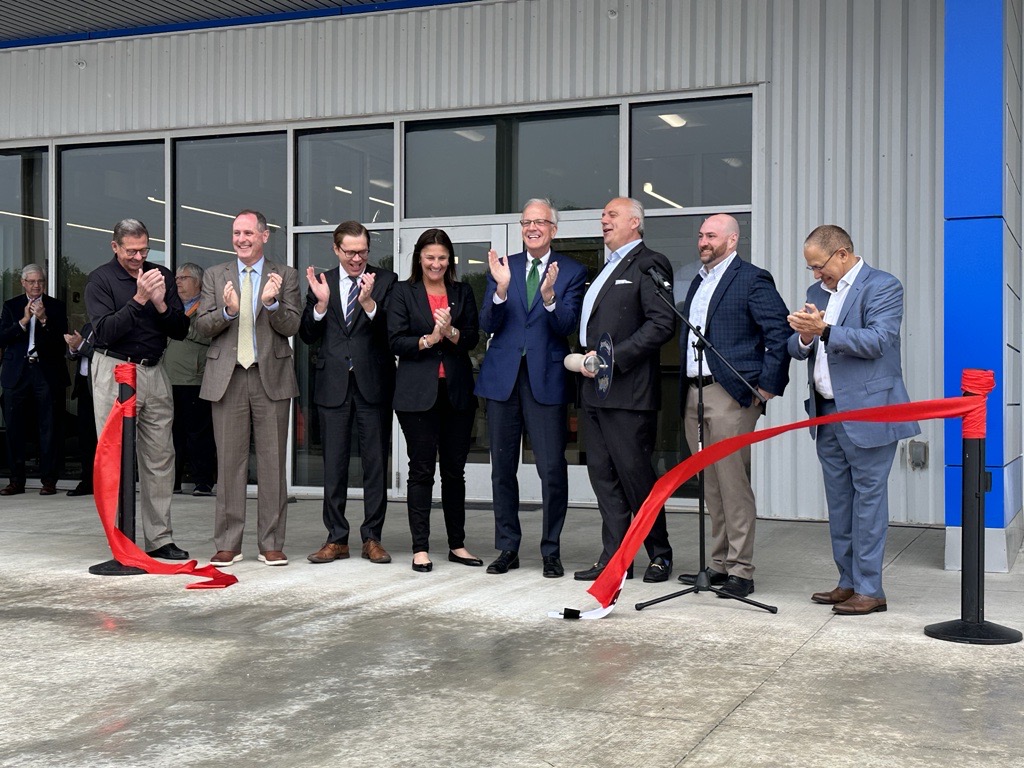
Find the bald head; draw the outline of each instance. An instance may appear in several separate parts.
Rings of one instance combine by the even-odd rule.
[[[699,231],[698,238],[699,257],[706,269],[711,269],[719,264],[735,250],[739,239],[739,225],[735,218],[727,214],[717,214],[709,217],[704,221]]]

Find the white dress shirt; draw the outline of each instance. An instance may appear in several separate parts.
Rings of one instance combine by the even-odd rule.
[[[691,302],[689,313],[689,319],[691,323],[701,329],[702,334],[706,336],[707,328],[707,315],[711,300],[723,274],[731,264],[738,253],[734,250],[730,255],[710,270],[703,265],[698,273],[702,280]],[[696,337],[692,331],[688,331],[687,349],[691,351],[686,354],[686,377],[691,378],[711,375],[705,354],[701,368],[698,372],[697,354],[694,345],[697,341]]]
[[[857,262],[839,281],[835,290],[830,289],[823,283],[820,287],[831,295],[824,316],[824,322],[830,326],[834,325],[838,322],[850,288],[855,281],[864,263],[859,257]],[[834,395],[827,358],[827,347],[818,337],[812,340],[812,344],[817,344],[814,369],[814,382],[816,391],[825,399],[833,399]],[[802,350],[806,351],[810,349],[811,345],[804,345],[801,340],[800,345]]]
[[[586,336],[586,330],[598,294],[611,275],[619,261],[641,242],[641,239],[637,239],[608,254],[605,265],[585,294],[581,309],[580,328],[579,336],[581,346],[585,349],[589,348]]]

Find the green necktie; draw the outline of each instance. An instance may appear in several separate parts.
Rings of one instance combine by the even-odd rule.
[[[540,279],[539,268],[542,262],[541,259],[533,258],[532,265],[528,273],[526,284],[527,288],[527,308],[532,307],[538,291],[540,283]]]
[[[255,361],[253,350],[254,321],[253,308],[253,290],[251,276],[253,268],[247,266],[244,271],[240,293],[237,360],[242,367],[248,369]]]

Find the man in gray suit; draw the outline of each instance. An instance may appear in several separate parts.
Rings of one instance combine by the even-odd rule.
[[[803,246],[807,269],[820,279],[808,289],[805,307],[787,317],[794,332],[787,345],[793,358],[808,360],[809,388],[808,412],[811,417],[845,411],[909,402],[909,397],[901,374],[900,333],[903,311],[903,287],[895,276],[869,266],[855,254],[851,236],[837,225],[822,225],[810,233]],[[838,615],[862,615],[888,609],[881,578],[888,519],[887,483],[898,441],[921,433],[914,422],[888,423],[849,422],[824,425],[810,430],[823,471],[834,559],[839,571],[838,587],[811,595],[814,602],[831,605]]]
[[[251,431],[254,436],[259,480],[258,499],[258,559],[268,565],[287,565],[284,547],[287,498],[285,468],[287,463],[286,444],[291,399],[299,394],[289,339],[299,328],[301,309],[297,270],[264,258],[263,249],[270,234],[265,216],[257,211],[244,210],[234,219],[232,241],[238,259],[208,269],[204,274],[197,330],[211,339],[200,397],[211,402],[219,471],[214,540],[218,550],[210,564],[226,567],[242,559],[241,544],[245,518],[247,472]]]

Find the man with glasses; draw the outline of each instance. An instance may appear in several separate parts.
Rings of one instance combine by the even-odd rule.
[[[181,493],[181,481],[187,463],[193,484],[192,496],[213,496],[217,464],[210,403],[199,397],[210,340],[198,332],[197,323],[203,268],[193,262],[178,266],[175,282],[189,322],[189,331],[185,340],[169,340],[165,355],[165,365],[172,388],[174,417],[173,432],[175,455],[174,493]]]
[[[395,375],[395,358],[389,347],[386,312],[388,299],[397,279],[395,272],[368,264],[370,238],[368,230],[358,221],[345,221],[333,231],[333,249],[340,265],[317,276],[315,266],[307,267],[308,292],[298,334],[310,346],[319,342],[313,397],[319,415],[324,464],[323,519],[328,537],[320,550],[307,556],[309,562],[321,564],[349,558],[349,524],[345,516],[353,423],[357,430],[363,477],[364,519],[359,531],[362,544],[362,557],[378,564],[391,563],[391,557],[381,544],[387,501],[387,466]]]
[[[517,471],[524,430],[530,436],[541,484],[543,516],[540,546],[544,577],[555,578],[565,575],[560,559],[560,535],[565,519],[568,501],[567,463],[565,457],[567,433],[567,403],[572,399],[562,361],[569,350],[567,337],[576,330],[587,269],[573,258],[551,251],[551,243],[557,231],[558,212],[548,200],[532,199],[523,208],[521,226],[526,251],[500,259],[495,251],[489,251],[489,273],[480,318],[481,327],[492,335],[474,392],[487,400],[487,418],[490,446],[492,491],[495,519],[495,548],[501,552],[486,572],[498,575],[519,567],[518,552],[521,540]]]
[[[733,216],[721,214],[706,218],[698,233],[700,269],[690,286],[682,308],[685,315],[765,400],[782,395],[789,381],[787,310],[770,273],[738,257],[739,225]],[[754,591],[752,564],[757,506],[751,484],[750,448],[745,448],[717,461],[705,470],[705,496],[712,525],[712,541],[709,571],[710,582],[726,593],[744,598]],[[706,353],[699,368],[691,330],[680,333],[681,360],[686,367],[681,378],[685,436],[691,453],[698,449],[698,384],[703,384],[705,446],[752,431],[765,408],[761,401],[756,401],[747,385],[733,374],[714,353]],[[682,574],[679,581],[694,584],[697,574]]]
[[[140,512],[147,553],[154,557],[176,560],[186,560],[189,554],[174,544],[170,518],[175,456],[172,437],[173,402],[170,384],[162,361],[168,338],[185,339],[190,325],[175,285],[173,273],[165,267],[146,261],[150,251],[148,229],[137,219],[124,219],[114,227],[112,244],[113,258],[90,273],[85,293],[86,308],[93,327],[92,384],[97,431],[100,435],[118,393],[119,385],[114,378],[114,367],[123,362],[136,363],[137,455],[140,489]]]
[[[251,436],[255,445],[258,481],[257,510],[258,560],[269,566],[284,566],[289,563],[284,551],[287,503],[286,466],[288,462],[287,439],[291,400],[299,394],[290,339],[298,330],[301,310],[297,270],[266,258],[263,251],[271,233],[264,214],[246,209],[234,218],[231,241],[237,258],[205,270],[196,329],[212,340],[199,396],[211,402],[219,472],[215,514],[214,545],[218,548],[210,562],[216,566],[229,566],[242,559],[242,538],[246,514],[246,494]]]
[[[45,294],[46,276],[40,265],[30,264],[22,268],[21,281],[24,293],[5,302],[0,313],[0,345],[3,349],[3,364],[0,370],[0,384],[4,391],[4,412],[7,452],[10,469],[10,483],[0,491],[3,497],[24,493],[26,480],[25,444],[28,438],[25,421],[30,407],[37,413],[40,447],[41,495],[55,495],[63,454],[61,425],[64,408],[64,390],[70,382],[64,359],[63,334],[67,332],[67,316],[65,303]]]
[[[805,404],[810,417],[910,401],[902,375],[900,331],[903,313],[903,287],[895,276],[871,267],[855,254],[850,234],[836,225],[821,225],[809,234],[804,245],[804,260],[817,281],[808,290],[804,308],[789,315],[788,322],[794,332],[787,343],[793,358],[808,360],[809,399]],[[812,602],[833,606],[833,612],[840,615],[861,615],[888,610],[881,579],[888,520],[888,480],[898,441],[921,433],[916,422],[881,423],[842,422],[810,428],[824,477],[833,554],[840,576],[836,588],[811,595]]]

